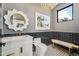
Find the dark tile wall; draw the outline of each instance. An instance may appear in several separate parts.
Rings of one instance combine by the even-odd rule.
[[[79,33],[75,33],[63,32],[40,32],[36,33],[30,33],[28,34],[34,37],[41,37],[42,38],[42,42],[48,45],[52,43],[51,40],[52,39],[56,39],[68,42],[73,43],[79,45]]]
[[[47,45],[51,44],[51,42],[52,44],[51,39],[56,39],[68,42],[73,43],[79,45],[79,33],[75,33],[63,32],[38,32],[34,33],[22,33],[19,35],[28,35],[26,34],[33,36],[34,38],[41,37],[43,43],[45,43]],[[0,36],[2,37],[13,36],[17,36],[19,34],[6,34],[4,35]]]
[[[0,36],[1,34],[1,28],[0,30]]]

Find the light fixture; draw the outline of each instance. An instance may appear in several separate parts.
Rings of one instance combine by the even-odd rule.
[[[50,11],[54,9],[54,7],[57,7],[55,6],[59,4],[57,3],[41,3],[41,8],[45,10]]]

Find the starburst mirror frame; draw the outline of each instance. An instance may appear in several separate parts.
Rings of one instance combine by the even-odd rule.
[[[27,28],[28,23],[29,25],[28,20],[29,20],[26,15],[27,14],[25,14],[21,11],[19,11],[15,9],[11,10],[8,10],[6,15],[4,15],[5,22],[3,22],[7,25],[8,25],[9,30],[10,29],[13,29],[15,31],[22,31]]]

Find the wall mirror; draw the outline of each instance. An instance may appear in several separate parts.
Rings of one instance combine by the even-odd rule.
[[[16,31],[22,31],[28,27],[26,26],[30,23],[28,23],[28,19],[26,15],[21,11],[18,11],[15,9],[11,10],[8,10],[6,15],[4,15],[5,23],[6,24],[7,24],[9,29],[12,29]]]

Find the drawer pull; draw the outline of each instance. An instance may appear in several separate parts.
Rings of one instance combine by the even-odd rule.
[[[23,48],[21,46],[20,51],[20,53],[23,53]]]

